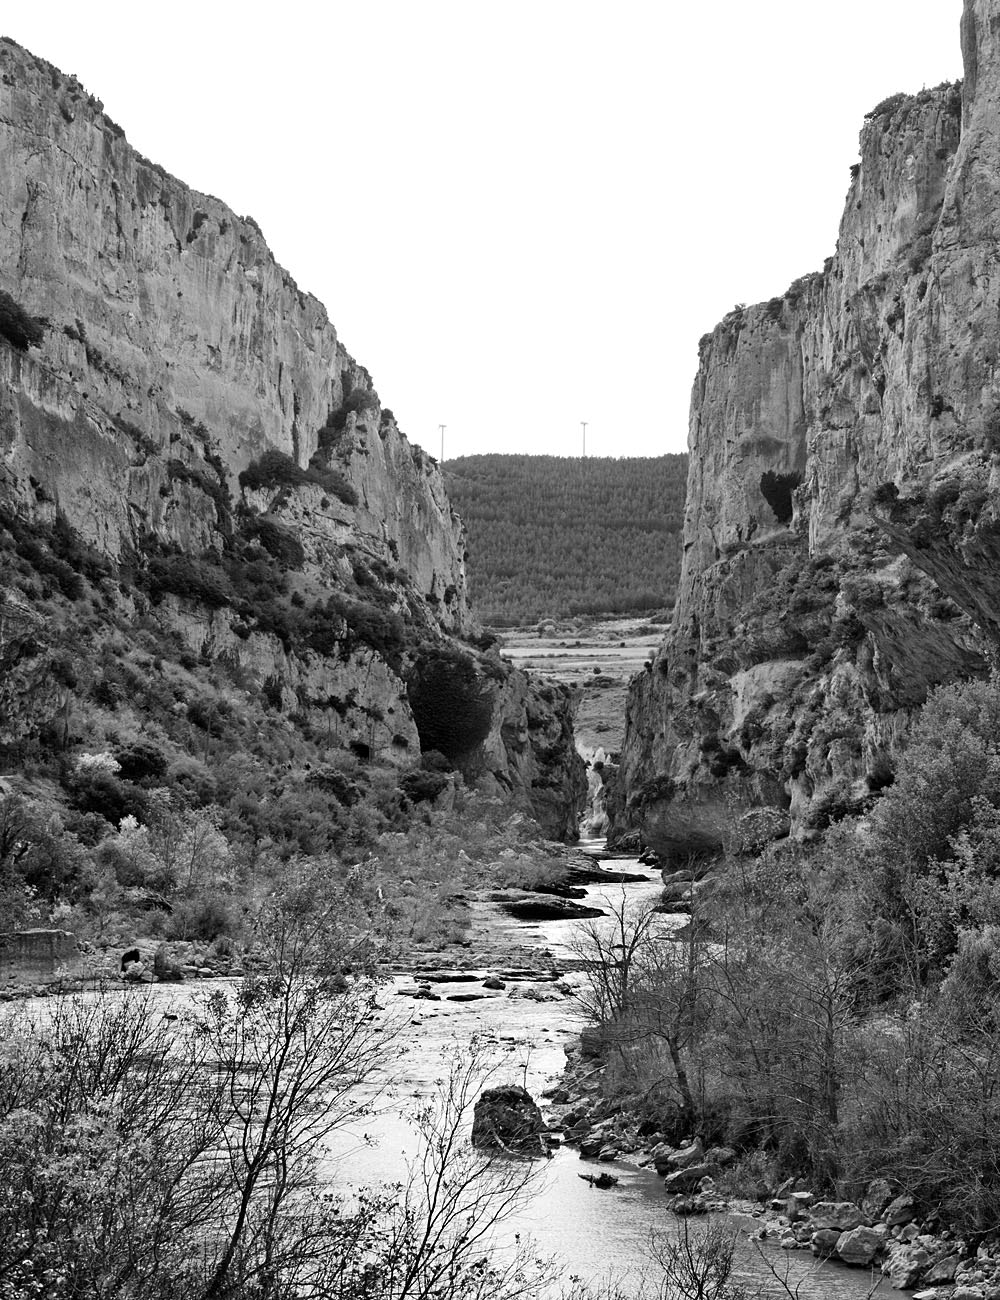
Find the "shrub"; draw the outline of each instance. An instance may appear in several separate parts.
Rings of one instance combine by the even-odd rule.
[[[351,807],[357,804],[362,797],[362,791],[358,785],[338,769],[330,766],[324,766],[310,772],[306,777],[306,784],[317,787],[333,796],[341,804],[346,807]]]
[[[123,747],[115,756],[120,768],[122,778],[134,783],[148,779],[156,780],[163,776],[167,768],[167,760],[161,749],[150,741],[140,739]]]
[[[187,599],[197,600],[216,608],[230,604],[235,596],[227,574],[213,562],[182,554],[153,556],[147,571],[146,580],[151,595],[156,602],[169,592]]]
[[[0,335],[5,339],[17,350],[24,352],[31,346],[40,346],[49,323],[45,318],[35,317],[26,312],[8,293],[0,290]]]
[[[133,816],[141,822],[147,817],[147,797],[144,791],[129,782],[122,780],[106,771],[84,769],[64,778],[64,785],[70,797],[72,806],[82,813],[95,813],[116,827],[125,817]]]
[[[315,605],[303,619],[301,627],[302,639],[309,648],[321,654],[330,655],[341,652],[346,655],[363,644],[377,651],[394,668],[399,667],[405,644],[405,625],[400,617],[390,611],[334,593],[322,604]]]
[[[238,935],[240,931],[240,921],[235,909],[226,898],[201,896],[193,899],[182,899],[175,904],[166,928],[167,935],[171,938],[211,942],[224,935],[231,936]]]
[[[268,449],[239,475],[240,487],[246,490],[279,487],[295,487],[307,484],[314,484],[335,495],[346,504],[357,504],[357,493],[342,472],[311,463],[308,470],[303,470],[291,457],[275,449]]]
[[[400,779],[400,788],[411,802],[417,803],[434,800],[445,789],[449,782],[449,777],[442,772],[417,769],[407,773]]]
[[[906,93],[900,92],[889,96],[882,100],[871,110],[865,114],[865,120],[869,121],[883,117],[889,117],[904,103],[910,98]]]

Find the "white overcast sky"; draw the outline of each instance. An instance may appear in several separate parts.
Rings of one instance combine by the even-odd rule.
[[[440,423],[447,424],[445,457],[487,451],[579,455],[583,419],[589,455],[653,455],[684,449],[698,338],[736,303],[770,298],[831,254],[863,115],[885,96],[960,77],[959,0],[430,0],[344,0],[156,5],[48,0],[6,8],[4,32],[84,83],[141,152],[258,222],[279,262],[324,302],[347,349],[371,371],[380,396],[408,435],[437,456]]]

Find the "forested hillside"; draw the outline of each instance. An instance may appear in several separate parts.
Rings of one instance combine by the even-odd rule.
[[[651,458],[575,458],[495,454],[457,458],[444,466],[449,495],[467,525],[469,540],[469,578],[474,607],[480,619],[496,626],[509,626],[578,613],[624,613],[657,608],[672,601],[678,577],[688,457],[680,454]]]

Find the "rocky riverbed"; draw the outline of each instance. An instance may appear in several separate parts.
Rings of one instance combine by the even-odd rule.
[[[610,924],[615,907],[655,903],[663,886],[658,871],[630,860],[579,866],[569,888],[585,897],[571,899],[600,914],[582,921],[560,916],[524,921],[487,896],[469,900],[469,927],[461,942],[440,953],[409,955],[380,994],[386,1033],[394,1035],[382,1077],[374,1081],[371,1112],[363,1120],[336,1133],[324,1169],[332,1186],[399,1182],[417,1148],[412,1115],[431,1102],[451,1060],[467,1057],[473,1043],[494,1062],[490,1085],[521,1086],[540,1102],[554,1158],[540,1164],[531,1204],[508,1224],[508,1231],[532,1235],[543,1254],[556,1256],[572,1274],[597,1282],[609,1276],[625,1290],[638,1285],[648,1266],[650,1234],[677,1233],[687,1219],[678,1210],[724,1214],[743,1231],[738,1267],[747,1280],[783,1294],[768,1269],[775,1266],[804,1300],[832,1296],[850,1300],[868,1295],[880,1258],[891,1259],[890,1279],[899,1285],[943,1275],[955,1254],[955,1274],[973,1297],[988,1296],[993,1258],[984,1251],[970,1261],[961,1244],[930,1236],[918,1218],[873,1228],[880,1241],[872,1269],[823,1261],[833,1251],[813,1249],[813,1237],[833,1230],[816,1219],[823,1207],[812,1205],[807,1188],[766,1189],[765,1203],[729,1203],[710,1180],[715,1166],[725,1164],[726,1152],[689,1150],[678,1164],[662,1133],[640,1132],[630,1116],[601,1098],[600,1061],[588,1053],[585,1018],[575,994],[580,986],[580,943],[585,926]],[[191,970],[182,985],[154,984],[153,994],[177,1002],[205,988],[208,954],[192,953]],[[133,978],[150,978],[155,951],[125,965]],[[862,1249],[870,1213],[844,1232]],[[230,959],[217,953],[214,975],[223,978]],[[672,1197],[664,1179],[687,1169]],[[684,925],[684,915],[663,917],[664,926]],[[903,1259],[922,1269],[904,1276]],[[878,1288],[892,1295],[887,1279]]]

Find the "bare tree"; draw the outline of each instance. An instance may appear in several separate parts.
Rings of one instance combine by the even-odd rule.
[[[697,1110],[686,1058],[703,1010],[699,994],[700,976],[704,958],[694,925],[688,925],[685,937],[679,941],[666,927],[663,916],[652,906],[630,907],[625,891],[612,909],[612,924],[591,922],[585,927],[576,946],[586,982],[577,998],[591,1021],[599,1027],[625,1060],[643,1046],[665,1046],[671,1064],[672,1080],[684,1110],[693,1117]]]

